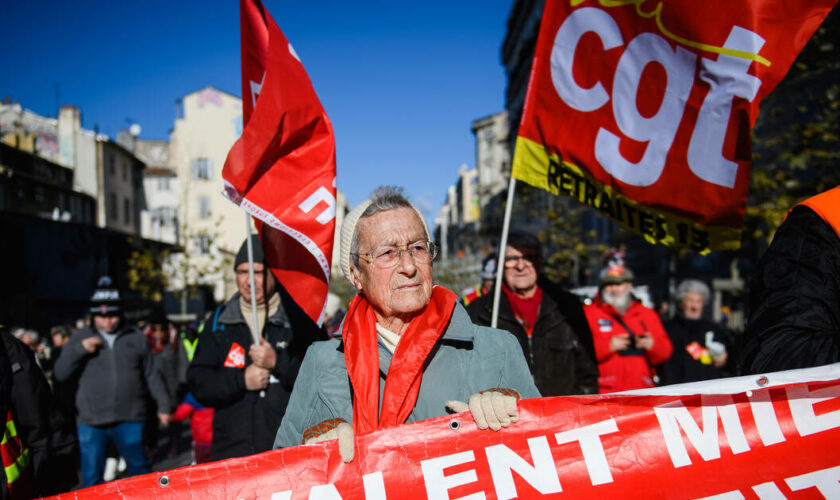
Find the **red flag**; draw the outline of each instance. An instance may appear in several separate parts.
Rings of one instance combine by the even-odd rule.
[[[295,51],[259,0],[240,0],[244,132],[228,153],[222,174],[225,181],[225,196],[254,216],[268,264],[282,285],[314,322],[322,323],[328,289],[335,223],[335,147],[332,126]]]
[[[759,102],[779,83],[801,49],[837,0],[790,1],[786,0],[731,0],[726,2],[668,1],[622,1],[546,0],[513,163],[513,176],[552,193],[570,195],[651,242],[690,248],[701,253],[739,247],[751,162],[750,129],[757,118]]]

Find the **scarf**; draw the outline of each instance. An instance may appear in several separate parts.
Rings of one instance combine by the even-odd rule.
[[[430,352],[448,325],[457,297],[454,293],[442,287],[435,286],[429,303],[420,315],[414,318],[400,338],[392,358],[386,379],[380,414],[379,409],[379,374],[380,370],[375,317],[373,307],[363,296],[358,295],[350,302],[344,322],[343,334],[345,349],[345,360],[354,395],[353,408],[353,429],[357,436],[378,429],[403,424],[415,406],[419,392],[423,366]]]
[[[170,348],[173,353],[177,351],[177,342],[170,341],[176,336],[171,326],[165,328],[165,333],[163,337],[159,338],[155,337],[151,326],[148,326],[145,331],[144,334],[152,352],[156,354],[162,352],[168,345],[172,346]]]
[[[240,296],[240,311],[247,325],[252,332],[257,332],[262,338],[263,329],[265,324],[266,318],[274,315],[278,310],[280,302],[279,293],[274,293],[270,298],[268,302],[268,313],[266,316],[266,302],[257,306],[257,318],[258,324],[255,330],[253,323],[253,309],[250,301],[245,300],[244,296]]]
[[[512,291],[503,283],[502,288],[510,304],[517,321],[521,324],[529,338],[531,335],[538,316],[543,295],[541,288],[537,286],[534,294],[529,298],[523,298],[517,295]]]

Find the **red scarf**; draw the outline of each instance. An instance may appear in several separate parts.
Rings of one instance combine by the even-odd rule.
[[[399,425],[405,422],[415,405],[421,384],[423,366],[431,350],[448,325],[457,297],[454,293],[442,287],[435,286],[432,291],[431,299],[421,314],[413,319],[406,330],[401,336],[392,358],[385,383],[381,414],[379,412],[379,359],[375,316],[373,308],[365,298],[358,294],[350,303],[344,323],[343,333],[347,370],[354,393],[353,410],[353,428],[357,436],[377,429]]]
[[[517,295],[512,291],[503,283],[502,288],[510,304],[516,318],[524,328],[528,336],[530,337],[539,314],[539,310],[543,296],[541,288],[538,285],[534,294],[529,298],[523,298]]]

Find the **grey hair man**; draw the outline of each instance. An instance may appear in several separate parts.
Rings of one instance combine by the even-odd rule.
[[[678,308],[684,317],[691,319],[701,319],[705,305],[708,304],[710,297],[710,289],[706,284],[698,280],[689,279],[681,282],[678,286],[675,295]]]
[[[355,457],[353,436],[413,421],[445,415],[448,407],[458,412],[469,409],[479,428],[500,429],[518,420],[516,404],[519,397],[539,397],[517,342],[509,333],[474,325],[452,291],[433,285],[433,260],[437,252],[421,213],[395,188],[379,188],[345,217],[341,233],[340,264],[345,275],[358,293],[350,303],[341,328],[333,340],[313,344],[304,359],[275,442],[276,448],[336,439],[343,460],[350,461]]]
[[[730,348],[734,343],[733,335],[720,325],[703,318],[704,308],[710,297],[709,287],[701,281],[688,278],[679,284],[676,291],[677,315],[672,319],[665,322],[664,326],[673,346],[672,357],[656,369],[662,385],[705,380],[729,376],[731,372],[728,366]]]

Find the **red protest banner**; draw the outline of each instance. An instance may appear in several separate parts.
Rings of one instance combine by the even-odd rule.
[[[426,420],[356,437],[356,459],[348,465],[342,462],[335,442],[276,450],[252,456],[126,479],[66,494],[66,498],[231,498],[236,499],[443,498],[533,498],[551,494],[563,498],[698,498],[725,495],[717,498],[761,498],[836,497],[840,491],[840,456],[835,452],[840,444],[840,363],[825,367],[600,396],[542,398],[520,401],[520,421],[498,432],[478,430],[467,413]]]
[[[243,116],[245,127],[242,135],[229,152],[222,173],[225,180],[225,195],[255,217],[269,267],[294,300],[312,319],[320,324],[326,304],[335,226],[336,195],[335,147],[332,126],[295,51],[259,0],[240,0],[242,58]]]
[[[836,1],[734,0],[719,2],[623,0],[546,0],[514,157],[513,176],[550,192],[570,196],[590,206],[651,242],[690,248],[701,253],[739,247],[748,187],[751,156],[750,130],[758,115],[760,101],[778,84],[797,55]]]

